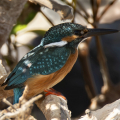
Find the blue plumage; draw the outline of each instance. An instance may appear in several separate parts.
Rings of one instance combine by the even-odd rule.
[[[57,47],[51,48],[42,48],[38,51],[35,51],[34,54],[30,53],[32,55],[28,55],[26,56],[25,54],[26,59],[23,61],[21,61],[25,58],[23,58],[20,62],[22,62],[19,67],[18,64],[13,71],[10,76],[14,73],[14,77],[13,75],[7,83],[7,85],[6,89],[16,88],[24,85],[22,84],[29,78],[35,75],[39,74],[43,75],[47,75],[52,73],[55,72],[63,67],[67,60],[71,52],[69,48],[65,48],[67,47],[65,46],[61,48],[55,48]],[[9,75],[8,78],[9,80]],[[15,70],[15,74],[14,72]]]
[[[24,89],[25,88],[20,87],[19,88],[15,88],[13,89],[14,93],[14,99],[13,104],[14,104],[19,102],[19,98],[22,96]]]

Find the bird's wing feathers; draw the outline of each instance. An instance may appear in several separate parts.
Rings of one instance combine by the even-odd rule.
[[[19,72],[19,70],[23,67],[26,60],[28,59],[32,59],[34,56],[37,48],[39,47],[40,49],[38,50],[43,49],[39,46],[38,46],[33,49],[28,53],[21,59],[13,70],[5,80],[3,84],[2,85],[2,86],[7,84],[10,79],[15,75],[16,75],[17,71]],[[17,75],[18,75],[18,74],[17,73]]]
[[[70,49],[68,49],[65,47],[60,48],[56,47],[57,48],[49,48],[44,51],[44,53],[41,53],[40,51],[39,56],[36,62],[34,62],[30,68],[30,72],[34,73],[32,74],[39,73],[37,74],[47,75],[57,71],[58,70],[63,67],[69,57],[70,53]]]
[[[18,87],[21,87],[25,81],[29,78],[34,76],[38,74],[45,75],[47,75],[55,72],[62,68],[65,64],[67,60],[68,59],[71,52],[70,49],[66,48],[67,47],[63,47],[57,48],[59,47],[55,47],[53,48],[45,48],[47,49],[42,48],[38,50],[38,49],[31,51],[22,58],[21,60],[12,72],[8,77],[6,83],[9,85],[4,89],[10,89]]]

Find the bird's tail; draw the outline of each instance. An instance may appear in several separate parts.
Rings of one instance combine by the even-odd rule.
[[[19,101],[19,99],[22,95],[24,90],[23,86],[22,88],[15,88],[13,89],[14,93],[14,100],[13,104],[20,102]]]

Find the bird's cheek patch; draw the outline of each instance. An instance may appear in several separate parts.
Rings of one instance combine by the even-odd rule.
[[[62,41],[65,41],[70,42],[74,40],[80,36],[74,35],[70,36],[68,36],[63,38]]]

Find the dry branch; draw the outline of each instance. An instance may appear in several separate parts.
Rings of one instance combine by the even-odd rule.
[[[81,63],[82,68],[83,72],[83,76],[87,87],[89,89],[87,91],[90,98],[92,98],[96,96],[97,94],[94,82],[92,81],[94,81],[93,78],[91,71],[90,65],[88,60],[89,48],[89,42],[91,39],[92,38],[88,38],[88,39],[80,44],[79,43],[78,50],[78,56],[79,60]]]
[[[117,0],[114,0],[108,4],[103,11],[100,16],[97,17],[96,21],[99,21],[103,16],[106,12],[116,1]]]
[[[37,106],[39,107],[45,116],[47,120],[55,120],[53,119],[58,120],[71,120],[71,113],[68,109],[67,105],[67,101],[62,98],[55,95],[50,95],[46,97],[45,98],[42,102],[40,101],[36,101]]]
[[[53,10],[58,13],[61,17],[62,20],[71,19],[73,19],[73,10],[70,6],[66,5],[62,5],[53,0],[29,0],[30,2],[37,3],[48,8]]]
[[[22,120],[22,119],[26,120],[30,119],[31,116],[30,115],[33,105],[34,102],[44,96],[40,94],[40,95],[37,96],[33,98],[26,102],[19,108],[19,104],[14,104],[16,105],[11,106],[5,110],[3,110],[0,114],[0,120],[5,120],[9,118],[10,120],[10,118],[14,118],[16,120]],[[3,101],[9,105],[10,104],[7,100]],[[35,118],[32,119],[35,120]]]
[[[110,104],[106,105],[102,108],[98,110],[94,111],[90,111],[86,110],[88,111],[85,116],[84,116],[80,119],[78,120],[120,120],[120,99],[118,100],[117,100],[114,102]]]
[[[110,76],[108,71],[107,62],[106,64],[106,59],[102,46],[100,39],[100,37],[98,36],[94,37],[96,38],[96,43],[98,55],[98,58],[99,62],[102,75],[103,80],[104,82],[104,86],[108,87],[112,86],[112,81],[111,83]]]
[[[11,118],[15,120],[19,120],[24,119],[24,120],[28,120],[33,116],[30,116],[31,111],[33,106],[33,103],[36,101],[37,106],[41,109],[47,120],[53,120],[51,119],[62,120],[71,120],[71,114],[69,110],[68,109],[67,105],[67,101],[62,98],[55,95],[49,95],[44,99],[43,95],[41,94],[33,98],[26,102],[19,108],[19,104],[12,105],[6,100],[4,100],[5,103],[9,105],[10,105],[10,107],[6,109],[1,112],[0,113],[0,120],[5,120],[9,118],[11,120]],[[42,97],[43,97],[43,99],[39,99]],[[31,119],[34,120],[35,120],[35,118]]]

